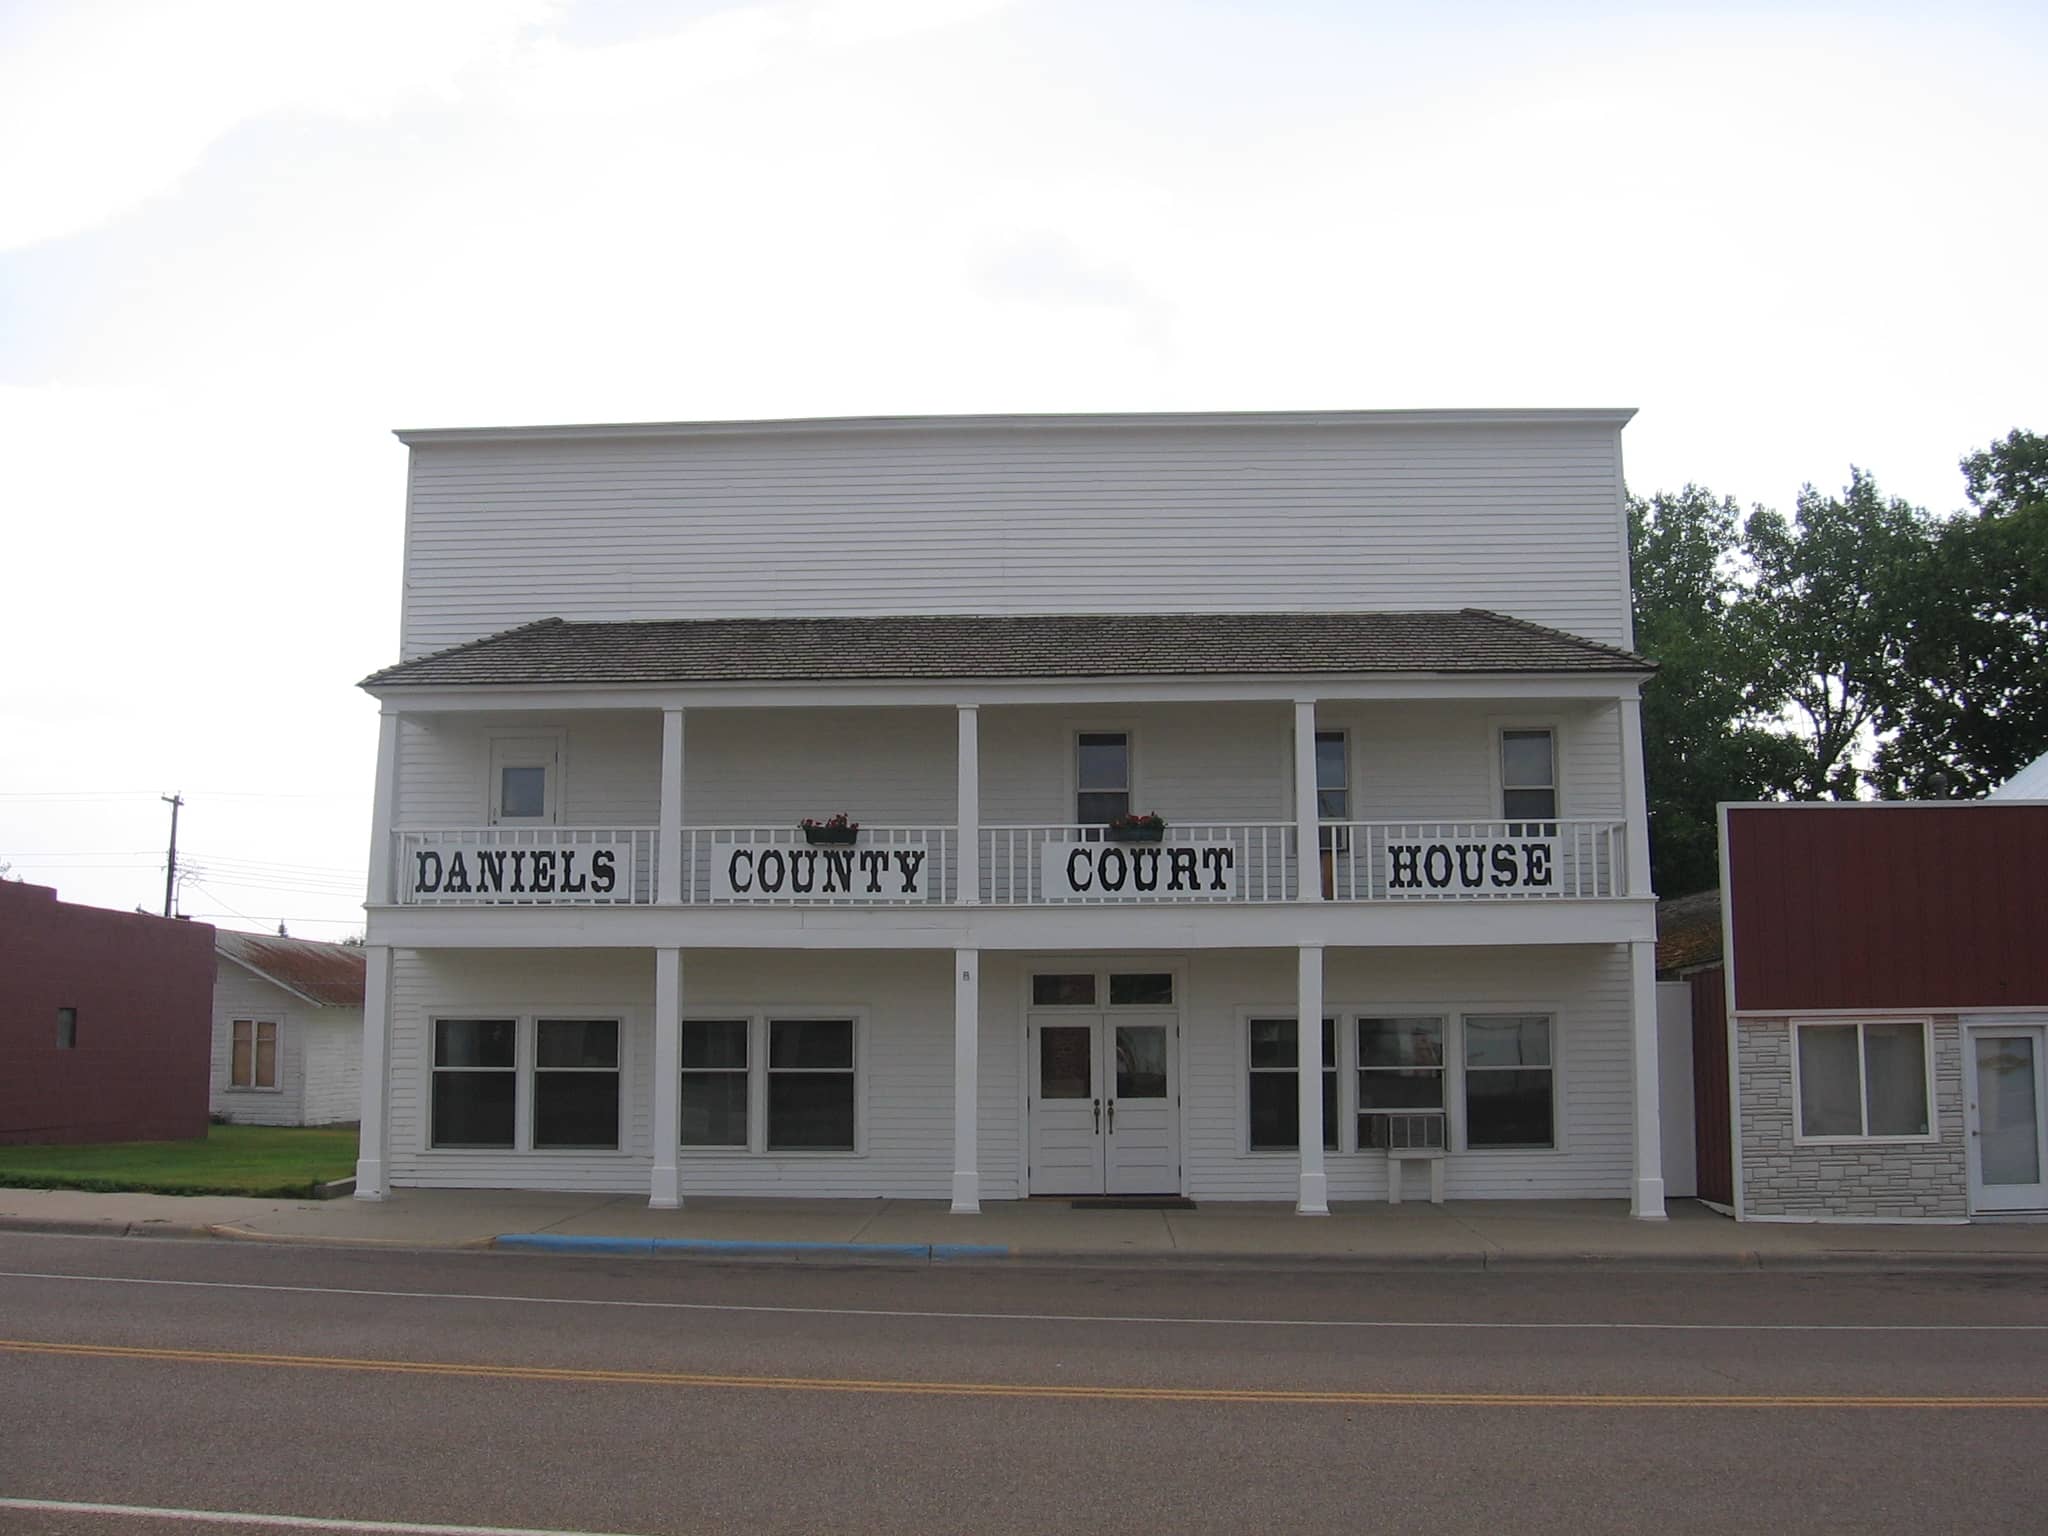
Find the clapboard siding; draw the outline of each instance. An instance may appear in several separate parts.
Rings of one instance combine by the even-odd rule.
[[[299,1017],[320,1011],[236,963],[219,958],[214,994],[209,1111],[239,1124],[292,1125],[305,1123],[303,1113],[306,1071],[305,1031]],[[230,1088],[233,1020],[275,1020],[278,1026],[278,1089]]]
[[[653,964],[647,952],[453,953],[401,951],[395,956],[390,1124],[391,1180],[398,1185],[646,1191],[650,1174]],[[952,1002],[950,951],[890,955],[685,953],[683,988],[685,1011],[859,1008],[867,1019],[861,1052],[863,1150],[856,1154],[743,1155],[685,1150],[681,1157],[684,1194],[945,1198],[950,1192],[952,1148]],[[516,1015],[569,1007],[608,1010],[625,1020],[623,1150],[616,1154],[452,1151],[429,1149],[426,1104],[430,1021],[437,1015]],[[983,1019],[982,1164],[991,1197],[1015,1194],[1019,1130],[1015,1043],[1002,1016]]]
[[[844,810],[867,825],[951,825],[957,813],[957,721],[953,709],[700,710],[688,712],[684,772],[684,818],[690,825],[783,825]],[[1281,820],[1292,816],[1293,710],[1287,704],[984,707],[980,714],[981,814],[986,825],[1063,823],[1074,816],[1074,738],[1080,730],[1121,729],[1133,736],[1134,804],[1178,822]],[[1490,818],[1499,816],[1494,756],[1499,725],[1550,723],[1560,732],[1561,814],[1596,818],[1622,815],[1617,707],[1573,702],[1552,707],[1502,702],[1324,706],[1318,725],[1350,732],[1353,819]],[[653,826],[659,817],[660,717],[658,713],[406,717],[401,725],[399,828],[479,827],[487,819],[490,736],[558,730],[563,736],[562,822],[582,826]]]
[[[590,620],[832,614],[1494,608],[1609,643],[1622,641],[1625,605],[1617,432],[1611,423],[1425,425],[1368,421],[1331,425],[912,428],[597,439],[443,440],[414,445],[401,654],[409,658],[539,617]]]
[[[1631,1163],[1629,976],[1625,950],[1616,945],[1566,948],[1326,951],[1326,1014],[1340,1016],[1405,1004],[1457,1012],[1557,1009],[1558,1060],[1562,1078],[1556,1151],[1487,1150],[1452,1154],[1445,1168],[1449,1198],[1618,1198],[1628,1194]],[[1298,1190],[1298,1160],[1291,1152],[1248,1152],[1245,1009],[1292,1015],[1296,958],[1290,953],[1213,952],[1193,956],[1183,1018],[1184,1130],[1189,1188],[1200,1198],[1293,1200]],[[1330,1199],[1384,1199],[1387,1191],[1384,1153],[1331,1152],[1327,1158]],[[1421,1174],[1410,1175],[1409,1197],[1423,1187]]]
[[[333,1008],[319,1010],[317,1016],[307,1019],[304,1033],[307,1062],[303,1093],[303,1124],[314,1125],[357,1121],[361,1111],[362,1010]]]

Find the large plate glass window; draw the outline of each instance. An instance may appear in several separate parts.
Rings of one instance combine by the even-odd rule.
[[[1128,732],[1080,732],[1077,738],[1077,785],[1076,822],[1085,825],[1103,824],[1129,813],[1131,809],[1130,748]]]
[[[1500,732],[1502,805],[1502,816],[1510,822],[1551,821],[1558,815],[1555,739],[1551,729],[1508,729]],[[1544,835],[1541,828],[1532,827],[1513,835]]]
[[[767,1145],[770,1150],[853,1150],[855,1146],[855,1024],[851,1019],[777,1019],[769,1021],[767,1116]]]
[[[565,1148],[616,1149],[619,1144],[620,1078],[619,1027],[617,1020],[543,1019],[536,1020],[532,1145],[536,1148]]]
[[[1249,1144],[1252,1150],[1299,1150],[1298,1031],[1295,1018],[1255,1018],[1249,1021]],[[1322,1022],[1323,1145],[1330,1151],[1338,1148],[1338,1095],[1337,1020],[1326,1017]]]
[[[511,1148],[514,1144],[517,1085],[517,1022],[512,1019],[435,1019],[431,1106],[431,1144],[438,1148]]]
[[[744,1019],[684,1020],[681,1025],[681,1055],[682,1067],[680,1129],[682,1146],[746,1148],[749,1144],[748,1124],[751,1021]]]
[[[1463,1019],[1466,1138],[1467,1147],[1547,1148],[1555,1145],[1554,1110],[1553,1019],[1541,1014],[1466,1015]]]
[[[1800,1135],[1806,1138],[1925,1137],[1932,1131],[1926,1063],[1926,1026],[1920,1022],[1867,1022],[1794,1025],[1798,1059]]]
[[[1421,1144],[1412,1133],[1393,1137],[1390,1122],[1400,1115],[1426,1117],[1431,1135],[1441,1127],[1445,1102],[1445,1018],[1428,1015],[1361,1016],[1356,1022],[1358,1105],[1358,1144],[1361,1149]]]

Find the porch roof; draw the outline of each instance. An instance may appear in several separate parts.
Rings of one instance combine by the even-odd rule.
[[[1457,611],[1308,613],[1285,612],[902,616],[573,622],[550,617],[383,669],[362,681],[371,690],[411,686],[713,683],[1389,673],[1414,674],[1648,673],[1655,664],[1632,652],[1488,610],[1469,608]]]

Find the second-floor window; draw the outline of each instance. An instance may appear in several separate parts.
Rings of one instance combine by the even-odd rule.
[[[1500,776],[1503,818],[1512,822],[1553,820],[1558,816],[1558,803],[1555,734],[1548,728],[1504,729],[1500,734]]]
[[[538,825],[557,821],[558,741],[551,737],[505,737],[492,740],[491,817],[493,825]]]
[[[1130,740],[1127,732],[1080,732],[1077,738],[1077,788],[1076,821],[1083,825],[1103,824],[1131,812]]]

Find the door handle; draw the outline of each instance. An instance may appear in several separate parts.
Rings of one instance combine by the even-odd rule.
[[[1095,1134],[1101,1134],[1102,1126],[1102,1102],[1099,1097],[1092,1101]]]
[[[1108,1103],[1108,1128],[1109,1134],[1114,1135],[1114,1124],[1115,1100],[1111,1099]]]

